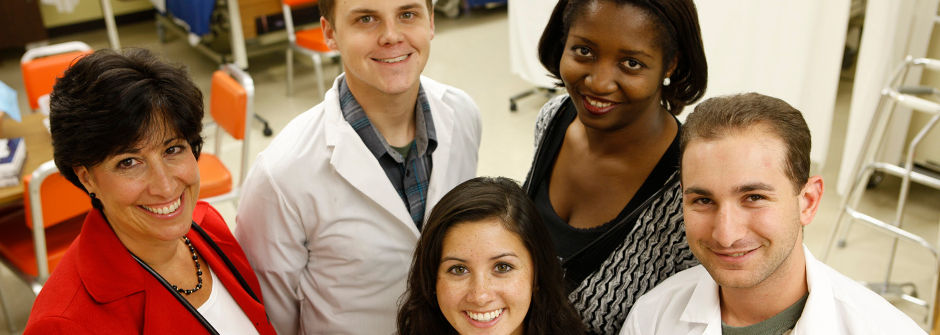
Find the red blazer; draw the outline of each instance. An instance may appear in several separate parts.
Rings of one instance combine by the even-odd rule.
[[[203,325],[163,286],[135,261],[97,210],[92,210],[86,217],[80,234],[56,268],[35,301],[24,334],[208,334]],[[242,287],[221,258],[197,233],[191,229],[187,236],[215,274],[234,299],[261,334],[276,334],[269,322],[262,304],[254,300]],[[198,202],[192,219],[203,228],[231,261],[257,297],[263,302],[259,283],[242,250],[217,211],[205,202]]]

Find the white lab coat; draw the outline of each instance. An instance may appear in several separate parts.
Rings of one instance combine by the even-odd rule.
[[[392,334],[396,329],[397,302],[405,290],[407,277],[419,232],[403,202],[376,159],[342,115],[338,99],[338,89],[335,82],[323,102],[293,119],[258,157],[243,186],[237,217],[236,235],[260,281],[267,313],[278,332],[284,334]],[[481,132],[479,112],[471,98],[462,91],[422,77],[421,81],[430,105],[437,139],[429,185],[425,218],[440,198],[456,185],[475,176]]]
[[[815,259],[804,244],[809,295],[801,315],[791,334],[926,334],[915,322],[877,294]],[[719,303],[718,286],[703,266],[699,265],[676,274],[641,297],[633,307],[623,327],[620,334],[696,334],[721,335],[721,314]]]

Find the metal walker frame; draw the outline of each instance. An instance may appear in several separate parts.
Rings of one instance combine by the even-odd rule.
[[[935,303],[918,298],[915,290],[909,294],[902,289],[914,284],[891,284],[891,276],[894,265],[899,240],[904,240],[929,251],[936,260],[932,274],[933,287],[937,287],[938,277],[940,273],[940,252],[937,247],[940,243],[940,235],[937,243],[931,243],[922,237],[903,229],[904,213],[912,181],[913,182],[940,190],[940,178],[914,167],[914,155],[918,146],[927,134],[940,120],[940,103],[915,96],[929,94],[940,97],[940,90],[928,87],[906,87],[902,86],[907,76],[913,68],[921,68],[928,71],[940,71],[940,60],[908,56],[893,72],[886,87],[881,91],[881,95],[866,136],[867,140],[864,144],[853,177],[854,183],[842,201],[840,212],[823,258],[826,263],[834,246],[844,247],[849,230],[856,220],[868,224],[879,232],[891,236],[893,240],[888,264],[883,282],[867,284],[869,288],[887,298],[897,298],[927,309],[927,326],[933,328]],[[905,107],[917,112],[928,113],[933,116],[907,146],[907,151],[904,161],[899,164],[878,161],[878,153],[884,142],[884,136],[893,115],[899,107]],[[861,211],[858,206],[871,176],[876,172],[902,178],[893,222],[885,222]],[[842,225],[846,220],[848,225],[843,229]]]

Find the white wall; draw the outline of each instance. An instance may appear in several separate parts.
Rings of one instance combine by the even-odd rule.
[[[820,169],[827,154],[833,113],[839,78],[850,4],[850,0],[772,0],[750,1],[726,0],[696,0],[709,71],[709,80],[705,98],[734,93],[755,92],[783,99],[802,112],[811,130],[813,143],[811,159]]]
[[[101,4],[99,0],[82,0],[77,2],[72,12],[59,12],[56,5],[42,4],[40,8],[44,25],[47,28],[51,28],[71,24],[94,20],[102,18]],[[115,15],[131,13],[150,9],[154,7],[149,0],[110,0]],[[22,0],[13,0],[16,1],[24,1]]]

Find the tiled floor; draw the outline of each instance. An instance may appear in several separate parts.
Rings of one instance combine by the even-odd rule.
[[[469,16],[453,19],[438,15],[431,59],[424,74],[439,81],[462,88],[475,99],[482,113],[483,134],[478,171],[479,175],[503,175],[519,180],[523,179],[531,161],[534,119],[545,98],[534,96],[520,101],[518,112],[509,112],[508,97],[530,88],[529,84],[509,73],[508,28],[505,8],[474,12]],[[256,90],[255,111],[269,120],[276,134],[291,118],[320,102],[309,61],[296,66],[294,96],[286,96],[284,55],[281,51],[250,58],[249,72],[254,79]],[[821,172],[828,185],[821,208],[814,223],[805,228],[805,242],[817,257],[822,257],[839,209],[841,199],[834,191],[851,91],[850,84],[843,83],[837,104],[829,159]],[[834,267],[850,276],[861,280],[876,281],[881,278],[890,248],[890,240],[875,233],[872,229],[857,224],[849,237],[847,248],[836,250],[831,260]],[[166,43],[159,43],[152,22],[119,26],[122,46],[148,48],[175,62],[186,64],[200,88],[207,92],[211,73],[217,65],[189,47],[183,39],[173,38]],[[935,259],[928,253],[902,243],[894,273],[898,281],[915,283],[922,297],[932,297]],[[940,192],[919,187],[914,187],[905,226],[933,242],[937,233],[938,213],[937,202]],[[16,328],[21,330],[26,321],[33,297],[28,289],[5,269],[0,269],[0,290],[13,305],[9,307]],[[898,189],[898,181],[889,179],[874,189],[873,196],[863,199],[863,206],[874,210],[878,217],[889,217],[893,209],[892,200]],[[27,110],[18,64],[20,54],[0,53],[0,80],[20,91],[21,109]],[[103,30],[52,39],[52,43],[73,40],[85,41],[97,49],[107,47],[107,39]],[[222,157],[228,166],[237,167],[240,145],[230,140],[223,144]],[[252,157],[269,143],[270,139],[262,136],[260,125],[253,127],[251,149]],[[230,224],[234,226],[235,204],[231,202],[216,205]],[[925,313],[902,302],[900,306],[921,322]],[[7,320],[0,314],[0,334],[6,334]],[[327,74],[336,73],[336,67],[327,69]],[[204,148],[213,148],[211,142]]]

